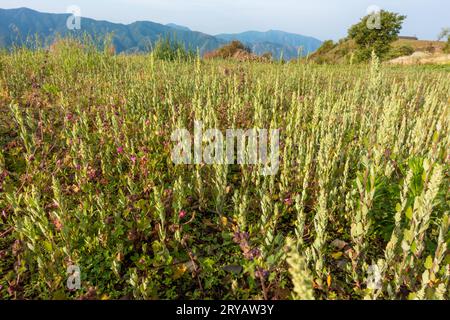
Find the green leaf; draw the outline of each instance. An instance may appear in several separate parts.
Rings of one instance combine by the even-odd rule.
[[[413,241],[413,243],[411,245],[411,252],[415,254],[417,249],[417,245],[415,241]]]
[[[406,217],[410,220],[412,220],[413,215],[413,211],[411,207],[408,207],[406,211]]]
[[[52,244],[48,241],[44,241],[43,244],[44,248],[49,252],[52,252],[53,246],[52,248]]]
[[[331,253],[332,258],[336,260],[340,258],[343,254],[342,252],[337,252],[332,254]]]
[[[425,268],[429,270],[432,268],[433,264],[433,260],[431,255],[429,255],[426,260],[424,264]]]
[[[410,294],[409,292],[408,299],[409,300],[415,300],[416,298],[416,294],[411,292]]]
[[[422,283],[424,284],[428,284],[430,280],[430,278],[429,272],[427,269],[422,275]]]

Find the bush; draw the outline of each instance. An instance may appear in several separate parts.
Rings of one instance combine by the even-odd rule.
[[[438,34],[438,39],[439,41],[444,40],[445,42],[445,38],[447,38],[447,42],[443,49],[444,52],[446,53],[450,53],[450,28],[443,28],[439,35]]]
[[[408,56],[412,55],[415,51],[411,46],[407,45],[403,45],[401,46],[396,48],[392,48],[387,57],[389,59],[393,59],[404,56]]]
[[[445,53],[450,53],[450,35],[447,40],[447,42],[443,50],[444,50]]]
[[[327,40],[322,43],[321,47],[319,47],[315,53],[319,55],[322,54],[324,54],[330,51],[336,47],[336,44],[331,40]]]
[[[185,61],[193,59],[195,56],[195,52],[192,50],[187,50],[182,42],[172,41],[168,38],[164,39],[159,39],[156,43],[154,48],[152,52],[155,58],[162,60],[171,61],[179,60],[180,61]]]
[[[205,56],[207,58],[224,58],[224,59],[232,57],[237,53],[240,52],[244,52],[248,54],[252,54],[252,50],[248,47],[247,47],[239,41],[236,41],[236,40],[222,47],[215,51],[207,53]]]
[[[261,57],[269,61],[272,61],[273,59],[273,54],[270,52],[267,52],[263,53]]]

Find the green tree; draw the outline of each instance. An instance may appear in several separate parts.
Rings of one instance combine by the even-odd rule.
[[[354,25],[349,29],[348,34],[349,38],[353,39],[358,47],[356,54],[356,58],[361,61],[365,61],[371,58],[370,57],[373,50],[377,56],[382,59],[388,54],[391,48],[391,43],[398,39],[398,35],[401,29],[403,22],[406,18],[406,16],[383,10],[378,11],[380,12],[375,12],[362,18],[360,22]]]
[[[438,39],[439,41],[444,40],[445,42],[445,38],[447,38],[447,42],[444,48],[444,52],[449,53],[450,51],[450,28],[443,28],[441,32],[438,36]]]
[[[319,56],[319,54],[324,54],[330,51],[336,47],[336,44],[334,44],[333,40],[327,40],[325,41],[324,41],[319,49],[318,48],[316,52]]]
[[[450,28],[446,27],[448,28],[443,28],[438,36],[438,41],[440,41],[446,38],[449,38],[450,36]]]

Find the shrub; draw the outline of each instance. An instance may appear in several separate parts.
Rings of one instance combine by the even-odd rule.
[[[387,57],[389,59],[394,59],[398,57],[404,56],[408,56],[412,55],[415,51],[412,46],[406,45],[402,45],[402,46],[394,48],[391,49]]]
[[[266,52],[264,53],[263,53],[261,57],[267,60],[267,61],[271,61],[273,60],[273,56],[272,52]]]
[[[324,41],[317,51],[313,54],[315,54],[319,55],[327,53],[336,47],[336,44],[331,40],[328,40]]]
[[[450,35],[449,35],[445,46],[443,50],[444,50],[445,53],[450,53]]]
[[[224,59],[233,57],[234,55],[242,53],[249,55],[252,53],[251,49],[240,42],[240,41],[235,40],[224,46],[212,52],[207,53],[205,56],[207,58],[224,58]]]
[[[164,60],[169,61],[174,61],[176,60],[181,61],[192,60],[196,55],[193,50],[187,50],[182,42],[179,42],[175,40],[173,42],[169,37],[164,39],[159,39],[156,43],[152,51],[152,53],[156,59]]]
[[[444,52],[446,53],[450,53],[450,28],[443,28],[439,35],[438,36],[438,41],[447,39],[447,41],[443,49]]]

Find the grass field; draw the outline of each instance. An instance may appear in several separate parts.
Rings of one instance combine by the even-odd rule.
[[[392,43],[392,47],[410,46],[416,51],[433,51],[436,53],[442,53],[446,43],[444,41],[422,40],[421,40],[400,39]]]
[[[382,67],[375,58],[370,65],[338,66],[225,61],[221,60],[163,61],[150,55],[116,56],[87,47],[60,44],[49,51],[18,50],[0,55],[0,299],[335,299],[448,299],[449,276],[450,144],[450,72],[443,67]],[[192,131],[194,121],[202,121],[206,128],[253,128],[280,129],[280,166],[277,175],[261,176],[256,165],[175,165],[171,159],[171,133],[179,127]],[[80,289],[69,286],[76,283],[71,266],[80,269]]]

